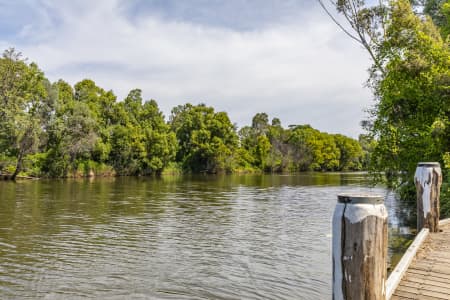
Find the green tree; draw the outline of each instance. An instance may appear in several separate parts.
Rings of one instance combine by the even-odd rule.
[[[48,88],[51,88],[43,73],[36,64],[32,63],[28,64],[22,57],[21,53],[16,52],[13,48],[5,51],[0,59],[0,151],[9,156],[15,157],[16,163],[15,169],[12,175],[12,179],[15,179],[23,167],[24,160],[27,155],[37,152],[44,139],[45,118],[50,110],[49,106],[51,105]]]
[[[139,89],[133,89],[128,95],[123,102],[115,104],[112,120],[113,125],[111,141],[112,149],[108,160],[119,174],[130,175],[137,175],[160,174],[162,171],[175,156],[176,146],[175,134],[170,131],[170,127],[166,124],[163,114],[159,109],[156,101],[152,100],[143,103],[141,92]]]
[[[110,140],[111,136],[111,127],[114,117],[116,97],[112,91],[106,91],[96,85],[94,81],[87,79],[85,79],[74,85],[74,100],[83,103],[87,105],[92,116],[98,125],[96,129],[99,138],[96,141],[92,150],[92,160],[103,163],[107,161],[111,148]]]
[[[375,169],[384,169],[392,181],[399,177],[402,182],[411,181],[417,162],[427,160],[433,160],[442,161],[442,154],[449,150],[450,132],[448,126],[450,114],[449,108],[450,104],[448,90],[450,83],[450,53],[448,44],[444,43],[434,25],[429,19],[423,20],[415,14],[407,1],[398,1],[393,3],[385,38],[383,42],[384,50],[379,54],[387,58],[384,76],[375,81],[375,91],[379,98],[379,102],[373,111],[374,119],[371,131],[378,140],[373,156]]]
[[[129,92],[128,96],[121,102],[115,104],[113,114],[111,132],[111,150],[108,161],[114,168],[117,174],[122,175],[138,175],[142,174],[144,161],[147,155],[145,144],[145,137],[144,133],[141,129],[140,122],[140,116],[142,112],[142,101],[141,90],[136,89]]]
[[[281,121],[277,118],[273,118],[267,134],[271,145],[270,152],[267,159],[266,164],[268,169],[272,172],[281,172],[289,170],[292,163],[290,149],[288,143],[286,142],[287,136],[285,129],[281,125]]]
[[[258,135],[257,137],[256,152],[256,161],[259,166],[262,170],[266,170],[267,164],[268,155],[269,155],[271,148],[271,144],[269,140],[266,135]]]
[[[109,158],[109,162],[114,168],[118,175],[140,175],[144,167],[143,164],[147,154],[144,142],[144,136],[140,130],[140,128],[128,125],[122,125],[118,124],[118,125],[113,126],[111,139],[112,149]]]
[[[269,128],[269,122],[268,115],[265,113],[257,113],[252,119],[252,128],[255,132],[256,135],[259,136],[267,134],[267,132]]]
[[[297,169],[302,170],[327,171],[334,171],[339,170],[341,152],[336,145],[334,137],[331,135],[312,128],[310,125],[297,125],[291,127],[291,134],[289,138],[289,143],[295,146],[296,150],[293,154],[295,164]]]
[[[450,35],[450,1],[448,0],[446,2],[442,4],[441,9],[441,13],[443,17],[442,23],[440,27],[442,36],[443,38],[448,40]]]
[[[150,173],[160,174],[165,167],[174,159],[176,152],[176,137],[175,133],[170,131],[170,126],[165,122],[164,117],[155,100],[149,100],[143,105],[142,112],[140,116],[140,124],[142,129],[145,134],[146,160],[145,158],[145,174]]]
[[[265,113],[257,113],[252,119],[252,125],[241,128],[239,132],[241,148],[243,148],[253,159],[251,160],[253,167],[266,171],[281,171],[282,160],[282,156],[279,149],[272,146],[273,141],[278,145],[282,143],[281,139],[283,130],[279,119],[274,119],[274,125],[270,125],[268,115]]]
[[[292,169],[296,171],[306,171],[311,170],[315,167],[313,165],[314,159],[313,150],[309,141],[314,139],[316,132],[311,126],[307,125],[291,125],[289,132],[288,143],[292,150],[291,152],[293,163]]]
[[[425,0],[423,4],[423,12],[431,17],[436,26],[438,26],[441,30],[442,37],[445,39],[450,33],[450,0]]]
[[[350,171],[361,170],[362,166],[362,162],[364,154],[359,142],[355,140],[339,134],[334,135],[334,140],[336,145],[339,150],[340,155],[339,160],[339,164],[338,171]]]
[[[54,116],[51,120],[48,130],[47,156],[42,171],[53,177],[66,177],[70,171],[75,171],[79,161],[92,159],[92,153],[99,140],[99,125],[95,117],[88,104],[80,101],[76,101],[74,97],[75,93],[72,87],[66,82],[60,80],[52,86],[57,92],[57,98]]]
[[[170,120],[171,129],[175,132],[179,147],[177,153],[177,161],[181,162],[185,170],[193,172],[201,172],[214,173],[224,171],[232,171],[234,153],[238,145],[238,139],[235,127],[224,112],[215,112],[213,108],[202,104],[194,106],[190,103],[173,108]]]
[[[366,47],[374,61],[373,66],[370,71],[369,83],[378,102],[371,112],[372,116],[366,127],[376,142],[371,158],[371,166],[375,175],[384,170],[388,184],[395,185],[399,184],[403,187],[401,191],[414,191],[412,177],[418,161],[439,161],[444,165],[444,157],[450,150],[450,97],[448,92],[450,87],[450,58],[449,38],[443,39],[448,33],[448,20],[447,15],[448,1],[422,1],[424,12],[430,14],[431,18],[422,16],[415,12],[409,0],[381,1],[379,5],[371,6],[360,0],[337,1],[337,10],[345,15],[356,35],[351,35]],[[443,202],[450,201],[446,195],[444,190]],[[436,27],[432,20],[433,19],[440,28]],[[410,193],[407,198],[415,198]]]
[[[14,49],[6,50],[0,62],[0,172],[7,167],[14,177],[22,170],[36,174],[54,177],[81,176],[109,172],[121,175],[140,175],[159,174],[174,160],[189,172],[230,172],[237,170],[281,172],[287,170],[334,170],[342,166],[353,168],[355,160],[354,141],[343,137],[337,138],[307,126],[298,126],[288,129],[282,128],[280,119],[274,118],[270,125],[267,113],[259,113],[254,116],[251,126],[244,126],[236,135],[236,129],[225,112],[215,112],[213,108],[202,104],[198,105],[186,104],[175,107],[167,124],[155,100],[143,102],[141,89],[132,89],[123,102],[117,102],[114,93],[98,87],[93,80],[85,79],[72,86],[62,80],[51,84],[35,64],[29,64]],[[432,124],[435,136],[444,139],[446,130],[446,121],[438,120]]]
[[[371,155],[373,152],[375,148],[376,144],[376,140],[369,134],[360,134],[358,138],[358,141],[361,147],[363,154],[362,153],[361,164],[361,168],[364,170],[369,170],[370,163],[371,159]]]

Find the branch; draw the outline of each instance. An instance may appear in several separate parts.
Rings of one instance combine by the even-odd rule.
[[[357,35],[352,34],[339,23],[336,19],[330,12],[324,4],[322,0],[317,0],[321,6],[328,15],[337,26],[345,33],[351,38],[356,41],[366,49],[373,61],[377,69],[383,74],[385,74],[384,68],[382,66],[381,62],[377,59],[375,54],[370,44],[367,40],[364,29],[361,26],[358,14],[358,9],[355,5],[351,0],[348,9],[350,10],[348,14],[345,8],[342,11],[342,13],[351,27]],[[331,1],[330,1],[335,7],[337,5]]]
[[[338,27],[347,35],[358,43],[363,45],[362,41],[357,38],[357,37],[353,35],[339,23],[329,11],[323,3],[322,0],[317,0],[321,6],[327,14]]]

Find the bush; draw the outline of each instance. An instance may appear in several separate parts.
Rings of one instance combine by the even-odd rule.
[[[444,162],[443,171],[443,182],[441,190],[441,202],[440,200],[441,208],[441,218],[446,218],[450,217],[450,152],[448,152],[444,154],[443,158]]]

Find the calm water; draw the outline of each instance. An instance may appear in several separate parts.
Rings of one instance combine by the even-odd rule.
[[[406,221],[409,211],[399,206],[393,194],[382,188],[367,188],[364,175],[334,174],[304,174],[288,176],[232,176],[153,179],[145,178],[121,178],[86,180],[0,182],[0,299],[221,299],[329,299],[331,295],[331,219],[337,194],[345,192],[374,192],[386,195],[386,204],[390,212],[391,255],[404,249],[404,237],[410,238]]]

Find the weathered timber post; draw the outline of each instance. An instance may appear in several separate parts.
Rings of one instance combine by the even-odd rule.
[[[440,189],[442,182],[442,175],[440,165],[438,162],[420,162],[416,169],[415,178],[415,182],[417,193],[417,230],[419,231],[423,228],[428,228],[430,232],[439,232],[440,203],[439,201],[440,195]]]
[[[339,300],[344,299],[386,300],[386,294],[385,283],[387,279],[387,250],[388,242],[387,213],[383,196],[371,195],[339,195],[333,218],[333,300]]]

